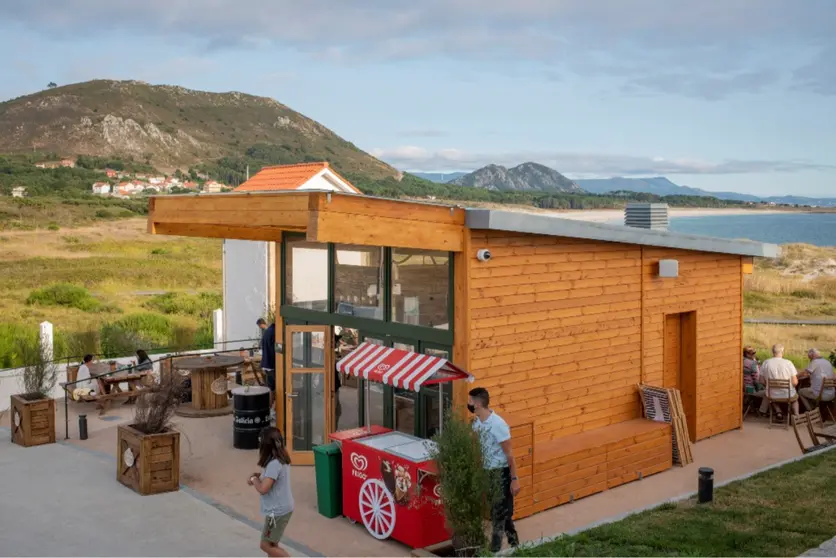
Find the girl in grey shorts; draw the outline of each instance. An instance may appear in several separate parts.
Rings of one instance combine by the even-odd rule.
[[[290,460],[282,433],[275,427],[265,427],[260,434],[260,452],[258,464],[263,472],[251,474],[247,484],[254,486],[261,496],[261,511],[266,519],[262,531],[260,548],[269,556],[290,556],[279,544],[293,512],[294,504],[290,484]]]

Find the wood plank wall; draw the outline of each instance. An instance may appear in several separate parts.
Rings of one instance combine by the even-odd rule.
[[[640,417],[640,406],[634,390],[638,381],[661,386],[674,380],[665,378],[664,332],[666,315],[696,311],[697,346],[695,439],[700,439],[741,426],[739,394],[742,296],[741,285],[742,258],[738,256],[696,252],[496,231],[472,231],[471,246],[467,253],[470,275],[470,367],[479,385],[490,390],[495,408],[521,422],[533,421],[536,441],[547,441]],[[677,259],[680,266],[679,279],[658,279],[658,260]],[[490,248],[493,259],[479,263],[474,256],[480,248]]]
[[[640,417],[640,404],[634,387],[640,381],[641,345],[641,247],[535,235],[512,234],[494,231],[473,231],[470,261],[471,369],[479,385],[490,391],[494,408],[520,422],[534,421],[535,441],[539,443]],[[477,262],[474,254],[480,248],[490,248],[493,258],[487,262]]]
[[[645,247],[643,251],[644,297],[644,382],[654,385],[664,385],[664,335],[666,315],[696,311],[696,418],[689,417],[692,438],[698,440],[740,427],[742,420],[741,398],[742,358],[741,354],[742,334],[741,314],[742,308],[742,258],[738,256]],[[679,261],[679,279],[658,279],[658,263],[659,259],[675,259]]]

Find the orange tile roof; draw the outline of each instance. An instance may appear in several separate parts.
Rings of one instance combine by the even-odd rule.
[[[272,191],[287,191],[296,190],[324,169],[329,169],[357,193],[362,193],[349,182],[330,168],[328,162],[317,162],[287,165],[266,166],[244,183],[233,190],[237,192]]]

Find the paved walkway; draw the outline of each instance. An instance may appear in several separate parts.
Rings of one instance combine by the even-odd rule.
[[[836,556],[836,536],[832,539],[825,542],[817,548],[808,551],[801,555],[804,557],[832,557]]]
[[[264,556],[259,549],[260,532],[253,526],[232,517],[185,491],[142,497],[116,482],[114,461],[74,446],[55,444],[31,448],[22,448],[9,442],[7,429],[0,428],[0,499],[0,552],[5,555],[20,556]],[[289,549],[294,556],[305,555]]]

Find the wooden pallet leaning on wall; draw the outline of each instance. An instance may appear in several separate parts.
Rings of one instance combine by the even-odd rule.
[[[637,387],[639,391],[642,404],[644,417],[651,420],[670,423],[672,435],[673,461],[680,466],[684,466],[693,462],[692,449],[687,423],[679,391],[673,388],[667,388],[638,384]]]

